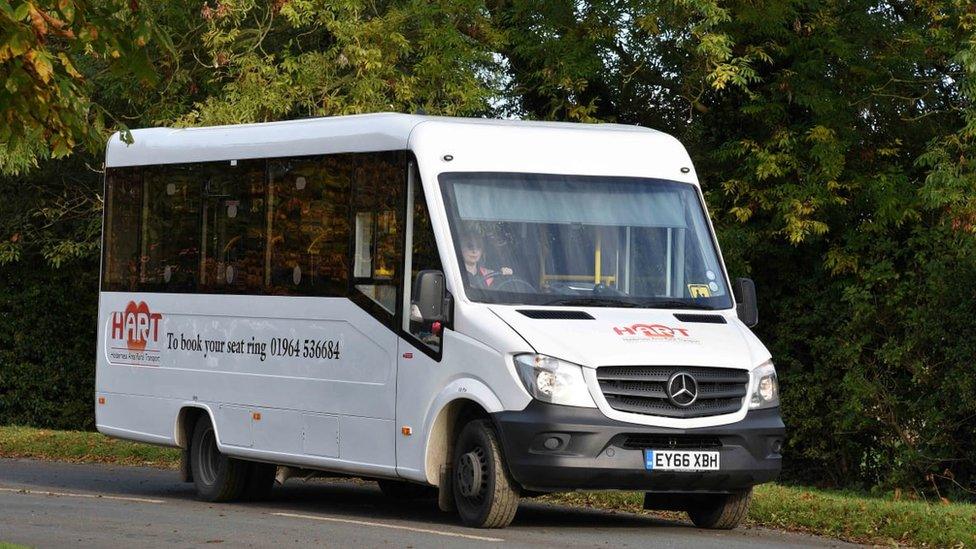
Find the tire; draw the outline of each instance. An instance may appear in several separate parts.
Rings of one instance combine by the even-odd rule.
[[[254,462],[249,462],[243,497],[247,500],[252,501],[260,501],[269,499],[275,482],[275,478],[277,471],[277,466],[273,464]]]
[[[391,499],[407,501],[412,500],[418,500],[433,499],[437,498],[438,493],[436,488],[409,482],[383,479],[377,481],[379,487],[383,494]]]
[[[222,502],[240,499],[245,492],[250,464],[244,461],[232,458],[218,451],[215,432],[208,416],[204,415],[197,421],[194,431],[190,451],[193,479],[199,499],[211,502]]]
[[[519,488],[509,476],[494,429],[487,420],[474,420],[465,425],[459,435],[454,447],[452,488],[457,509],[463,523],[468,526],[480,528],[504,528],[512,522],[519,504]]]
[[[752,489],[734,494],[709,496],[691,504],[687,512],[694,525],[700,528],[711,529],[721,529],[728,530],[736,528],[747,515],[751,499]]]

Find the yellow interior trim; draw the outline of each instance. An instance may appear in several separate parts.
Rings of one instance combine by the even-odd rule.
[[[595,254],[594,259],[595,263],[594,272],[594,284],[599,284],[601,280],[602,247],[602,241],[601,234],[597,231],[596,239]]]

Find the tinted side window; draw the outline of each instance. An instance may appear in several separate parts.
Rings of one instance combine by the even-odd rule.
[[[443,271],[420,178],[415,168],[411,167],[412,175],[410,185],[412,192],[407,198],[408,220],[413,230],[409,232],[411,241],[407,243],[407,252],[409,256],[406,261],[410,268],[410,276],[406,289],[409,309],[404,316],[403,328],[435,353],[440,352],[443,335],[443,326],[436,326],[433,321],[423,319],[418,308],[413,305],[415,287],[417,283],[417,276],[420,271],[429,270]]]
[[[203,177],[202,217],[202,247],[200,287],[205,292],[247,294],[262,293],[265,281],[265,229],[266,221],[265,198],[265,161],[240,162],[211,164],[199,172]]]
[[[355,232],[354,237],[354,273],[356,290],[378,304],[392,317],[396,307],[396,288],[395,277],[402,258],[400,241],[402,229],[401,201],[405,184],[404,155],[397,153],[372,153],[357,156],[353,199]]]
[[[280,295],[305,295],[344,296],[348,290],[348,252],[350,236],[349,212],[352,172],[348,154],[324,157],[276,160],[269,163],[270,190],[269,197],[269,246],[268,265],[270,293]]]
[[[202,183],[199,165],[174,165],[149,168],[145,170],[143,214],[140,238],[141,246],[141,266],[140,289],[147,290],[179,292],[195,291],[197,287],[200,256],[200,208]]]
[[[392,318],[402,277],[402,198],[405,181],[405,152],[379,152],[262,160],[250,160],[108,169],[106,182],[103,290],[328,296],[353,297],[380,318]]]
[[[143,202],[142,168],[118,168],[110,170],[106,173],[106,183],[104,229],[105,235],[103,265],[103,289],[111,291],[134,291],[138,288],[141,262],[139,242],[139,231]]]

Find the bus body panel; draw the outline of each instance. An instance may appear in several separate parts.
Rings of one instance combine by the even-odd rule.
[[[184,401],[209,403],[222,446],[297,454],[322,455],[323,438],[338,439],[339,455],[358,462],[395,466],[393,442],[395,403],[396,335],[347,299],[127,293],[102,292],[100,304],[97,392],[113,405],[97,405],[97,424],[106,432],[135,432],[158,438],[157,442],[174,441],[173,422]],[[335,433],[325,429],[330,422],[309,420],[322,414],[334,418]]]
[[[414,431],[414,435],[397,437],[397,465],[400,476],[437,485],[438,480],[425,465],[427,457],[433,451],[430,447],[431,433],[438,415],[455,399],[468,399],[490,413],[499,411],[524,408],[531,398],[518,383],[516,377],[505,366],[507,358],[493,347],[458,330],[446,331],[444,344],[445,352],[441,361],[435,361],[409,343],[401,340],[400,346],[402,350],[398,372],[397,411],[397,423]],[[499,335],[512,337],[511,332],[496,318],[494,325]],[[527,349],[524,342],[517,340],[515,349]]]

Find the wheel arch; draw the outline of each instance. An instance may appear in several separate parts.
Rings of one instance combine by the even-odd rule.
[[[214,426],[215,434],[219,442],[219,436],[215,419],[212,410],[206,405],[199,403],[188,403],[181,406],[176,418],[174,426],[174,439],[177,446],[185,450],[189,449],[189,444],[192,437],[192,430],[201,415],[206,415]]]
[[[456,380],[448,385],[435,399],[427,422],[424,467],[427,483],[439,487],[441,467],[450,463],[454,441],[460,427],[471,419],[480,418],[490,419],[490,414],[504,410],[502,404],[495,394],[483,382],[473,379],[468,378]]]

